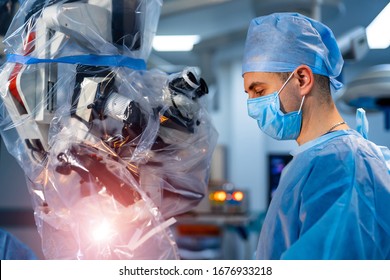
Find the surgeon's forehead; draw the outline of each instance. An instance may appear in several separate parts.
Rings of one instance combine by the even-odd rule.
[[[279,82],[280,82],[280,78],[279,77],[276,73],[264,72],[248,72],[243,75],[244,79],[244,85],[245,91],[253,90],[252,89],[254,86],[265,85],[265,86]]]

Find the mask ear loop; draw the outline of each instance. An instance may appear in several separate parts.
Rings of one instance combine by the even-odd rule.
[[[280,89],[277,95],[278,96],[286,86],[288,82],[289,82],[293,75],[295,70],[290,74],[290,75],[286,81],[284,83]]]
[[[302,113],[301,112],[302,107],[305,99],[305,94],[302,99],[302,101],[300,107],[298,111],[298,114]]]
[[[277,97],[286,86],[288,82],[289,82],[293,75],[295,71],[295,69],[290,75],[283,85],[282,86],[277,95],[276,95]],[[298,114],[302,113],[301,112],[301,108],[302,110],[303,103],[305,99],[305,94],[302,99],[302,101],[300,105],[300,107],[298,111]]]

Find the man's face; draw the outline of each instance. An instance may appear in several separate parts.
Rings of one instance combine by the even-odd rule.
[[[253,98],[262,97],[271,94],[280,90],[284,83],[280,76],[274,73],[262,72],[248,72],[244,74],[244,87],[249,99]],[[293,76],[292,79],[288,82],[286,86],[282,91],[279,96],[280,100],[280,107],[281,111],[285,113],[287,112],[296,111],[300,104],[301,99],[296,91],[294,91],[294,87],[296,80]]]

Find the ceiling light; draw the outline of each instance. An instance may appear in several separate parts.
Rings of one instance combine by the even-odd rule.
[[[164,51],[190,51],[192,50],[194,45],[200,41],[200,36],[198,35],[184,35],[176,36],[166,35],[163,35],[159,36],[155,36],[153,43],[153,48],[157,51],[163,52]]]
[[[390,46],[390,33],[388,32],[388,28],[390,25],[390,2],[366,28],[367,38],[370,49],[385,49]]]

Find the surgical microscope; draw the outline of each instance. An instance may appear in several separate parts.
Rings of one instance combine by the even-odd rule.
[[[146,60],[151,50],[151,43],[156,30],[162,1],[155,0],[27,0],[21,6],[5,36],[4,42],[7,50],[7,60],[0,72],[0,129],[8,150],[17,160],[25,172],[33,202],[35,219],[42,241],[43,252],[47,258],[64,259],[163,259],[178,258],[177,249],[169,227],[174,221],[172,217],[196,206],[206,192],[210,158],[216,143],[217,134],[209,119],[203,97],[208,93],[207,85],[194,68],[184,68],[182,72],[169,74],[156,70],[146,70]]]

